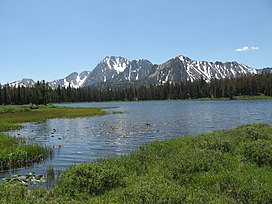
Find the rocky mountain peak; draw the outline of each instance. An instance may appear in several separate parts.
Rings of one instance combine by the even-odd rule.
[[[130,61],[124,57],[118,56],[108,56],[101,60],[92,71],[84,71],[80,73],[74,72],[62,79],[54,80],[48,84],[53,88],[57,88],[58,86],[65,87],[69,86],[75,88],[97,85],[105,83],[109,86],[116,84],[120,85],[124,84],[135,84],[140,85],[155,84],[153,85],[163,84],[167,82],[172,83],[179,83],[188,80],[192,81],[202,79],[209,81],[213,78],[220,79],[228,77],[237,77],[248,74],[255,74],[263,72],[272,72],[272,68],[268,68],[261,70],[257,70],[243,64],[239,64],[237,61],[227,62],[221,62],[219,61],[213,62],[193,60],[186,56],[179,55],[161,64],[155,65],[146,59],[132,60]],[[12,86],[18,86],[31,87],[35,82],[31,79],[23,79],[9,84]]]
[[[119,73],[124,71],[127,66],[129,63],[129,61],[125,58],[118,56],[108,56],[104,58],[97,66],[98,67],[102,67],[100,66],[107,68],[115,70]]]
[[[27,88],[28,87],[32,87],[35,83],[35,81],[31,79],[23,78],[22,80],[18,80],[8,84],[10,85],[8,86],[15,87],[19,87],[19,86]]]

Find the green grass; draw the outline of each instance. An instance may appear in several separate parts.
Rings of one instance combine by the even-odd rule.
[[[21,167],[25,167],[29,166],[35,162],[39,162],[40,160],[44,158],[52,152],[53,151],[49,148],[37,145],[21,144],[17,142],[17,144],[12,147],[2,148],[0,151],[0,171],[3,170],[7,170],[11,168]]]
[[[97,115],[101,115],[106,114],[99,108],[79,108],[65,107],[45,106],[41,106],[37,109],[30,109],[29,107],[21,106],[11,109],[15,112],[7,112],[0,114],[0,125],[4,123],[13,123],[11,124],[17,123],[30,122],[43,121],[48,119],[57,118],[64,118],[83,117]],[[2,109],[6,107],[0,107],[0,113]]]
[[[252,96],[245,96],[247,95],[241,96],[235,96],[234,99],[241,100],[271,100],[272,98],[272,96],[266,96],[262,94],[258,95]]]
[[[11,168],[22,167],[28,166],[35,162],[39,161],[50,154],[52,150],[46,147],[38,146],[40,145],[25,144],[23,140],[17,138],[5,136],[2,132],[18,129],[22,127],[20,123],[27,122],[42,121],[53,118],[61,118],[84,117],[86,116],[101,115],[105,113],[99,108],[74,108],[66,107],[44,106],[40,106],[34,109],[28,106],[0,106],[0,170],[6,170]]]
[[[232,100],[272,100],[272,97],[270,96],[266,96],[262,94],[258,95],[250,96],[247,95],[239,96],[234,96],[233,99],[231,99]],[[230,98],[199,98],[195,99],[188,99],[191,100],[198,100],[200,101],[205,100],[210,100],[219,101],[226,100],[230,100],[230,99]]]
[[[32,164],[39,161],[51,153],[53,151],[49,148],[37,145],[35,145],[25,144],[23,140],[14,137],[10,137],[3,135],[2,136],[0,132],[0,171],[5,170],[7,170],[11,168],[22,167],[30,166]]]
[[[266,96],[263,94],[259,94],[261,95],[257,95],[249,96],[250,95],[234,96],[231,100],[229,97],[215,98],[204,98],[188,99],[183,99],[186,100],[191,100],[195,101],[193,100],[202,101],[217,101],[234,100],[272,100],[272,96]]]
[[[265,124],[241,126],[232,130],[218,131],[193,137],[178,138],[162,142],[156,142],[143,146],[126,156],[102,159],[89,163],[82,164],[69,168],[62,173],[58,181],[58,186],[54,189],[48,190],[44,188],[28,189],[22,186],[0,184],[0,202],[20,203],[272,203],[272,128]]]
[[[0,114],[9,113],[24,112],[32,111],[30,110],[32,109],[28,106],[17,106],[12,105],[8,106],[0,106]]]

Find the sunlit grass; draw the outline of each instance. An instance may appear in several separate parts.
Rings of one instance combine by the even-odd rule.
[[[241,100],[271,100],[272,98],[272,96],[268,96],[261,94],[260,95],[250,96],[245,95],[241,96],[235,96],[234,99]]]
[[[39,162],[40,160],[44,158],[51,153],[52,150],[50,148],[44,147],[37,145],[30,145],[17,143],[17,145],[12,145],[11,147],[1,148],[0,153],[0,171],[3,170],[7,170],[11,168],[21,167],[25,167],[29,166],[35,162]]]
[[[258,95],[251,96],[247,95],[239,96],[234,96],[231,100],[272,100],[272,97],[271,96],[267,96],[262,94]],[[229,100],[231,99],[229,98],[225,98],[221,97],[223,98],[205,98],[189,99],[185,99],[188,100],[197,100],[202,101],[209,100],[220,101]]]
[[[155,142],[145,145],[125,156],[102,159],[92,162],[74,166],[64,171],[59,178],[58,185],[55,189],[48,190],[44,188],[30,189],[20,186],[0,185],[0,202],[15,202],[19,200],[23,203],[272,203],[272,145],[272,128],[264,124],[256,125],[246,125],[227,131],[217,131],[207,134],[202,134],[198,136],[173,139],[163,142]]]
[[[99,108],[76,108],[68,107],[42,106],[38,108],[40,109],[34,109],[26,108],[22,105],[21,107],[13,109],[14,112],[5,112],[1,114],[0,115],[0,125],[4,123],[19,123],[28,122],[41,121],[54,118],[64,118],[83,117],[97,115],[102,115],[105,113]],[[0,110],[3,109],[3,107],[0,107]]]
[[[0,114],[6,113],[10,113],[23,112],[31,111],[31,110],[30,106],[17,106],[11,105],[3,106],[4,105],[0,106]]]

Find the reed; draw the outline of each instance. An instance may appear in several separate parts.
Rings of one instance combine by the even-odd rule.
[[[7,170],[11,168],[21,167],[25,167],[29,166],[35,162],[39,162],[53,151],[50,148],[37,145],[21,144],[15,140],[13,139],[7,139],[5,144],[10,144],[11,142],[12,141],[16,142],[15,143],[7,147],[2,147],[0,151],[0,171],[3,170]],[[3,140],[4,139],[0,139],[2,142]]]
[[[45,106],[40,106],[34,109],[28,106],[0,106],[0,170],[6,170],[11,168],[22,167],[28,166],[36,162],[40,161],[51,153],[52,151],[50,148],[32,144],[25,144],[24,140],[17,138],[7,136],[3,134],[3,132],[18,129],[22,127],[21,123],[26,122],[42,121],[53,118],[62,118],[83,117],[97,115],[101,115],[105,113],[99,108],[71,108],[67,107]]]

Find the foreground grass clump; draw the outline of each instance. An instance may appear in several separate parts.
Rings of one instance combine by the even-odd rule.
[[[13,191],[10,185],[0,185],[0,202],[14,202],[19,200],[23,203],[126,203],[272,203],[272,165],[271,161],[272,153],[272,128],[264,124],[256,125],[245,125],[232,130],[214,132],[193,137],[173,139],[163,142],[155,142],[144,146],[126,156],[114,158],[101,159],[91,163],[74,166],[64,171],[59,178],[58,185],[55,189],[47,190],[43,188],[30,190],[24,187],[16,186],[17,191]]]
[[[0,153],[0,171],[3,170],[7,170],[11,168],[21,167],[25,167],[30,165],[35,162],[37,162],[44,158],[52,152],[50,148],[37,145],[23,144],[25,143],[18,142],[17,138],[12,138],[5,136],[0,136],[0,142],[4,142],[0,145],[1,146]]]
[[[79,165],[71,167],[68,171],[66,171],[59,183],[59,186],[61,186],[61,190],[66,194],[74,196],[80,193],[85,192],[90,195],[99,195],[104,193],[111,189],[122,185],[122,178],[121,178],[123,171],[122,167],[115,165],[110,161],[97,162],[94,162],[83,165]],[[72,189],[71,186],[77,187]]]
[[[41,121],[53,118],[63,118],[80,117],[96,115],[101,115],[105,113],[98,108],[72,108],[66,107],[44,106],[35,107],[35,108],[27,106],[0,106],[0,170],[6,170],[11,168],[28,166],[33,163],[39,161],[49,155],[52,151],[51,149],[37,145],[29,144],[25,144],[23,140],[17,138],[5,136],[2,132],[21,128],[20,123],[27,122]]]

